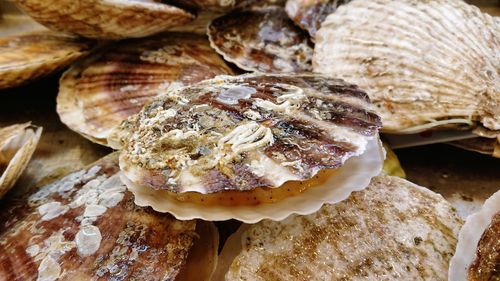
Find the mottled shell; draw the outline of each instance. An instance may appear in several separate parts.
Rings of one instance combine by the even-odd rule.
[[[450,142],[451,145],[464,149],[477,152],[484,154],[490,155],[497,158],[500,158],[500,141],[496,138],[477,137],[477,138],[468,139]]]
[[[256,0],[174,0],[169,2],[181,7],[185,7],[189,9],[194,9],[202,11],[210,10],[211,11],[225,11],[233,9],[244,3],[249,2],[253,2]]]
[[[212,21],[208,28],[208,33],[211,44],[226,60],[232,62],[242,69],[249,71],[255,71],[276,73],[283,72],[302,72],[311,70],[312,48],[309,43],[307,34],[294,25],[288,18],[282,7],[269,6],[267,7],[254,7],[246,10],[233,12]]]
[[[314,36],[327,16],[335,12],[338,6],[350,1],[348,0],[287,0],[285,8],[286,12],[290,18],[297,25],[308,32],[314,42]]]
[[[174,280],[186,263],[190,251],[197,235],[195,231],[196,221],[178,221],[169,215],[157,213],[148,208],[137,207],[133,202],[133,197],[120,181],[116,153],[95,163],[86,169],[72,173],[62,179],[42,188],[35,193],[24,199],[5,202],[0,217],[0,279],[5,280],[160,280]],[[212,247],[214,240],[205,242]],[[204,270],[201,266],[199,272]]]
[[[78,1],[66,0],[51,1],[37,0],[13,0],[19,8],[38,22],[54,30],[77,34],[85,37],[105,39],[115,39],[148,36],[165,30],[171,27],[188,23],[195,18],[193,14],[177,7],[155,1],[104,0],[82,0]]]
[[[313,65],[316,72],[343,78],[358,85],[367,92],[377,106],[382,117],[385,132],[398,133],[413,133],[438,127],[469,128],[479,124],[490,130],[500,130],[500,33],[496,32],[497,27],[491,16],[481,13],[478,8],[456,0],[418,1],[404,1],[382,0],[368,1],[356,0],[344,5],[340,6],[336,12],[328,17],[317,34]]]
[[[57,99],[57,111],[61,119],[69,128],[98,143],[107,145],[106,139],[112,129],[117,126],[128,117],[140,111],[143,105],[156,96],[166,91],[220,75],[234,73],[210,46],[205,36],[189,34],[167,33],[150,38],[125,41],[112,45],[73,65],[63,76],[60,81],[60,87]]]
[[[467,217],[466,221],[459,233],[456,251],[451,261],[449,271],[449,280],[459,281],[474,280],[495,280],[498,275],[498,269],[500,265],[500,190],[486,200],[481,210]]]
[[[127,178],[136,184],[157,189],[165,189],[175,192],[189,192],[211,193],[227,190],[249,190],[259,187],[279,187],[286,181],[309,179],[322,169],[340,167],[348,158],[362,154],[366,149],[368,141],[376,137],[381,119],[372,111],[371,104],[366,94],[355,86],[339,80],[311,74],[279,75],[250,74],[235,77],[223,76],[176,90],[169,91],[154,100],[120,126],[110,139],[121,148],[120,166]]]
[[[462,223],[451,205],[438,194],[399,178],[387,176],[375,177],[367,189],[352,194],[349,199],[334,205],[326,205],[316,213],[306,216],[293,215],[284,221],[278,222],[266,220],[250,226],[241,236],[240,245],[241,249],[234,259],[226,276],[225,280],[428,280],[446,280],[448,264],[456,245],[456,237]],[[225,248],[220,257],[220,265],[226,264],[226,257],[230,258],[235,249]]]
[[[31,126],[29,122],[22,124],[18,124],[7,127],[0,128],[0,199],[12,188],[21,175],[28,164],[36,148],[42,132],[42,128]]]
[[[0,38],[0,89],[17,86],[32,80],[52,73],[66,66],[86,54],[89,50],[91,45],[89,41],[78,39],[49,32],[32,33],[20,35],[16,35]]]

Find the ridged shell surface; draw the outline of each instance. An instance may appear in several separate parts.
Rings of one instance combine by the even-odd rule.
[[[0,128],[0,199],[12,188],[27,166],[36,148],[42,132],[42,128],[31,126],[29,122],[22,124],[17,124],[2,128]]]
[[[14,0],[18,7],[24,12],[40,23],[51,29],[80,35],[85,37],[105,39],[115,39],[148,36],[165,30],[171,27],[188,23],[195,18],[193,14],[177,7],[155,1],[104,0],[82,0],[78,1],[64,0],[53,1],[35,0]]]
[[[367,92],[377,106],[383,120],[383,131],[394,133],[413,133],[437,127],[469,128],[479,124],[490,130],[500,130],[500,34],[492,17],[481,12],[478,8],[457,0],[417,1],[400,1],[384,0],[366,1],[356,0],[344,5],[340,6],[336,12],[328,17],[317,34],[313,64],[316,72],[343,78],[358,85]]]
[[[350,0],[288,0],[286,3],[285,9],[288,15],[293,22],[309,33],[313,40],[316,33],[319,29],[321,25],[328,15],[332,14],[336,10],[338,6],[344,4]]]
[[[355,192],[346,200],[333,205],[326,205],[317,212],[307,216],[293,215],[280,222],[266,220],[250,226],[241,236],[240,245],[241,249],[232,262],[224,280],[401,280],[447,280],[448,263],[454,251],[458,232],[462,224],[453,207],[438,194],[399,178],[387,176],[380,176],[373,179],[370,185],[363,191]],[[222,263],[236,250],[225,247],[219,259]]]
[[[107,157],[82,170],[70,174],[60,180],[43,187],[26,198],[4,202],[0,216],[0,280],[174,280],[185,263],[196,236],[195,229],[197,221],[178,221],[169,215],[156,213],[150,209],[134,206],[132,194],[128,192],[120,180],[116,154]]]
[[[33,33],[20,35],[16,35],[0,38],[0,89],[12,87],[20,85],[35,79],[52,73],[66,66],[86,54],[87,54],[91,46],[91,42],[54,33],[48,32]]]
[[[298,72],[311,71],[312,48],[309,43],[307,34],[293,24],[282,7],[274,6],[254,7],[243,10],[233,12],[213,20],[207,29],[211,44],[226,60],[232,62],[242,69],[249,71],[255,71],[276,73],[285,72]]]
[[[57,110],[63,123],[73,130],[98,143],[105,144],[110,131],[130,116],[140,111],[143,105],[156,96],[170,89],[174,89],[220,75],[234,73],[210,46],[206,37],[201,35],[174,33],[166,33],[149,38],[124,41],[110,46],[73,65],[63,76],[60,81],[60,87],[57,99]]]
[[[484,154],[490,155],[497,158],[500,158],[500,145],[499,141],[495,138],[478,137],[476,138],[468,139],[455,141],[448,143],[454,146],[468,150],[478,152]]]
[[[170,91],[154,100],[120,126],[109,139],[117,148],[122,147],[120,166],[127,178],[136,184],[156,189],[164,189],[176,192],[189,192],[212,193],[227,190],[251,190],[257,187],[280,187],[285,181],[309,179],[322,169],[340,167],[348,158],[362,154],[366,149],[369,140],[376,138],[381,119],[374,113],[367,95],[356,87],[341,80],[311,74],[281,75],[250,74],[239,76],[221,76],[176,90]]]

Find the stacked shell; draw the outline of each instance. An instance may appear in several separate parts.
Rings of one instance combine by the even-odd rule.
[[[313,65],[315,71],[325,74],[343,78],[357,84],[369,94],[383,119],[383,132],[400,134],[413,133],[431,129],[443,128],[462,129],[481,129],[489,131],[492,138],[497,138],[500,126],[500,38],[497,25],[492,17],[461,1],[453,0],[425,1],[399,1],[387,0],[365,1],[356,0],[339,7],[337,11],[328,17],[317,34]]]

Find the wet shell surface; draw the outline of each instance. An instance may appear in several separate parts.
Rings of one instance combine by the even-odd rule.
[[[120,166],[126,177],[136,184],[158,189],[164,189],[176,192],[198,192],[203,194],[231,190],[251,190],[258,187],[279,187],[286,181],[311,179],[320,169],[340,167],[349,157],[361,155],[365,151],[369,141],[376,138],[381,119],[372,110],[372,106],[366,94],[355,86],[340,80],[310,74],[292,75],[250,74],[239,76],[222,76],[180,89],[169,91],[154,100],[120,126],[110,138],[116,149],[122,147]]]
[[[16,35],[0,38],[0,89],[17,86],[32,80],[52,73],[68,65],[79,58],[88,53],[91,45],[90,41],[82,40],[50,32],[45,32],[30,33],[21,35]]]
[[[481,125],[490,130],[500,130],[500,37],[492,17],[482,13],[478,8],[456,0],[422,1],[398,1],[386,0],[366,1],[356,0],[344,5],[340,6],[336,12],[328,17],[317,34],[313,63],[314,71],[336,77],[340,77],[358,85],[367,92],[377,106],[382,117],[385,132],[398,133],[414,133],[438,127],[459,128],[468,128]]]
[[[0,128],[0,199],[12,188],[27,166],[36,148],[42,132],[42,128],[40,127],[31,126],[29,122],[22,124],[18,124],[2,128]]]
[[[249,71],[255,71],[276,73],[283,72],[298,72],[311,71],[311,61],[313,50],[309,43],[307,34],[294,25],[287,15],[282,7],[274,6],[254,7],[247,10],[233,12],[212,21],[208,28],[208,33],[211,44],[226,60],[232,62],[242,69]]]
[[[500,275],[498,271],[500,263],[500,190],[486,200],[481,210],[469,216],[462,228],[458,237],[458,242],[455,254],[451,260],[449,272],[449,280],[463,281],[468,280],[497,280]]]
[[[153,0],[147,1],[113,0],[82,0],[77,2],[69,0],[60,0],[56,2],[49,2],[42,0],[14,0],[18,7],[24,12],[40,23],[54,30],[72,33],[86,37],[105,39],[117,39],[135,37],[145,37],[165,30],[171,27],[188,23],[196,17],[191,13],[179,8]]]
[[[156,213],[150,209],[138,207],[133,204],[133,197],[120,180],[116,153],[99,161],[87,168],[70,174],[60,180],[41,188],[35,193],[24,199],[5,203],[0,214],[0,280],[104,280],[174,280],[186,263],[190,250],[197,235],[195,231],[196,221],[178,221],[169,215]]]
[[[316,33],[319,29],[322,23],[326,18],[330,14],[334,13],[338,6],[349,2],[349,0],[287,0],[285,8],[286,12],[290,18],[296,24],[308,32],[313,40]]]
[[[149,38],[124,41],[110,46],[73,65],[63,76],[60,81],[60,87],[57,99],[57,111],[61,119],[68,127],[95,142],[106,145],[106,140],[111,130],[117,126],[128,117],[140,111],[143,105],[156,96],[166,91],[187,85],[222,74],[234,73],[210,46],[205,36],[191,34],[171,33],[166,33]]]
[[[452,206],[438,194],[399,178],[382,175],[373,179],[367,189],[354,193],[346,200],[333,205],[326,205],[317,212],[307,216],[292,216],[280,222],[266,220],[250,226],[239,237],[229,238],[230,242],[237,238],[238,243],[227,243],[219,257],[219,265],[228,265],[228,270],[216,270],[226,272],[225,280],[446,280],[449,260],[453,254],[459,229],[462,223]]]

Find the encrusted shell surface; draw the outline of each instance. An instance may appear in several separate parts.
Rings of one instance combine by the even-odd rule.
[[[350,1],[351,0],[287,0],[285,8],[286,12],[290,18],[299,26],[310,34],[312,41],[316,33],[319,29],[322,23],[328,15],[332,14],[336,10],[338,6]]]
[[[7,280],[174,280],[184,266],[197,235],[195,231],[196,221],[178,221],[169,215],[156,213],[150,209],[138,207],[133,204],[133,197],[120,180],[116,153],[112,154],[85,169],[70,174],[62,179],[42,188],[27,198],[4,203],[0,218],[0,279]],[[212,241],[205,243],[213,248]]]
[[[495,280],[494,276],[498,277],[498,268],[500,265],[500,244],[499,240],[500,230],[500,190],[486,200],[481,210],[469,216],[459,233],[456,251],[450,263],[449,274],[448,278],[455,281],[476,280]],[[470,278],[472,274],[475,278]]]
[[[86,37],[106,39],[115,39],[135,37],[145,37],[165,30],[171,27],[185,24],[193,20],[195,16],[189,12],[177,7],[155,1],[104,0],[82,0],[78,1],[66,0],[51,1],[39,0],[14,0],[20,9],[37,21],[51,29],[80,35]]]
[[[17,86],[42,76],[47,75],[61,69],[86,54],[87,54],[91,46],[91,42],[86,40],[79,39],[50,32],[44,32],[40,32],[16,35],[0,38],[0,89]]]
[[[31,126],[29,122],[22,124],[18,124],[2,128],[0,128],[0,199],[12,188],[21,175],[28,164],[36,148],[42,132],[42,128]]]
[[[307,34],[294,25],[287,15],[282,7],[274,6],[255,7],[233,12],[212,21],[208,28],[208,33],[211,44],[225,59],[235,64],[242,69],[249,71],[275,72],[302,72],[311,70],[312,47],[310,46]]]
[[[239,243],[232,243],[223,249],[219,261],[220,266],[230,265],[224,280],[446,280],[448,264],[456,245],[456,237],[462,223],[451,205],[438,194],[399,178],[382,175],[373,179],[367,189],[354,193],[346,200],[333,205],[326,205],[317,212],[307,216],[294,215],[280,222],[266,220],[250,226],[245,231],[240,232]],[[238,236],[228,241],[238,241]]]
[[[111,130],[117,126],[128,117],[140,111],[143,105],[156,96],[170,89],[174,89],[222,74],[233,74],[232,70],[228,66],[210,46],[205,36],[183,33],[165,33],[149,38],[124,41],[110,46],[73,65],[61,78],[59,92],[57,99],[57,111],[61,119],[69,128],[98,143],[106,145],[106,140]]]
[[[500,130],[500,37],[492,17],[482,13],[478,8],[456,0],[420,1],[400,1],[384,0],[366,1],[356,0],[339,7],[337,11],[328,17],[317,34],[313,64],[316,72],[343,78],[358,85],[368,93],[378,107],[383,120],[384,127],[382,131],[394,133],[413,133],[439,127],[468,128],[481,125],[490,130]]]
[[[169,91],[154,100],[120,126],[110,139],[116,144],[115,148],[122,146],[120,166],[125,175],[134,183],[157,189],[165,189],[175,192],[189,192],[212,193],[227,190],[251,190],[257,187],[278,187],[287,181],[309,179],[322,169],[340,167],[348,158],[362,154],[365,150],[369,140],[376,138],[381,119],[376,115],[366,94],[355,86],[341,80],[310,74],[282,75],[249,74],[240,76],[222,76],[183,88]]]

